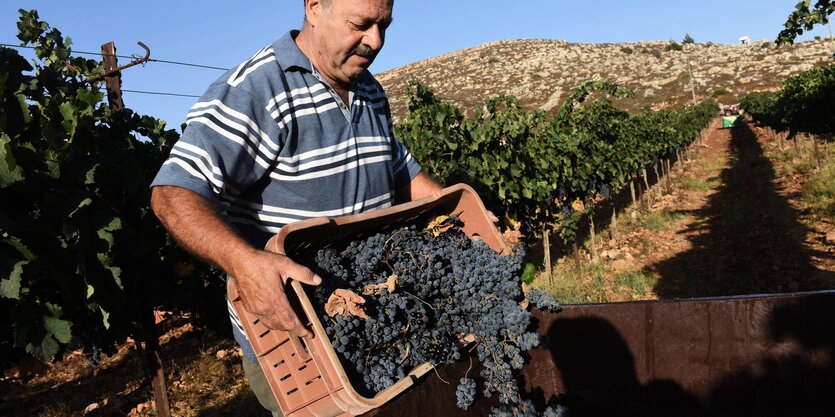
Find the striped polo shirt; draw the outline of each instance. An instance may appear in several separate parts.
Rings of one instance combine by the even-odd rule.
[[[345,103],[319,75],[294,41],[297,31],[291,31],[215,81],[188,113],[187,127],[153,181],[152,186],[167,185],[179,186],[196,192],[215,205],[235,229],[255,247],[263,247],[269,238],[285,225],[312,217],[348,215],[390,206],[394,200],[394,190],[407,183],[419,173],[420,167],[405,147],[394,139],[389,103],[381,86],[367,70],[349,94],[349,103]],[[254,359],[234,309],[228,304],[235,334],[250,359]]]

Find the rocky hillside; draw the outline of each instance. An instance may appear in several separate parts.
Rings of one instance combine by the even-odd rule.
[[[805,42],[789,47],[778,47],[766,40],[745,45],[689,44],[678,50],[668,42],[651,42],[612,44],[577,44],[554,40],[510,40],[490,43],[451,53],[384,72],[376,76],[388,92],[396,119],[405,113],[403,96],[407,82],[416,79],[432,87],[438,94],[465,109],[470,109],[492,96],[506,94],[515,96],[528,108],[554,109],[584,80],[607,79],[631,88],[635,93],[635,98],[621,102],[621,106],[629,110],[636,110],[646,106],[654,108],[683,104],[692,99],[688,62],[693,74],[696,98],[713,97],[724,103],[733,103],[748,92],[776,89],[783,79],[807,69],[833,62],[831,45],[825,40]]]

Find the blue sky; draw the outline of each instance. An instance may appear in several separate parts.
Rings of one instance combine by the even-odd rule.
[[[680,41],[687,32],[698,42],[735,43],[740,36],[747,35],[754,40],[775,38],[796,0],[726,1],[622,1],[570,2],[550,0],[480,0],[458,1],[426,0],[396,0],[394,11],[394,22],[387,34],[386,46],[370,69],[375,73],[442,54],[496,40],[531,38],[554,39],[585,43],[609,43],[675,39]],[[302,19],[302,0],[164,1],[157,0],[104,2],[83,0],[69,1],[51,0],[7,1],[0,6],[0,43],[18,44],[16,22],[19,8],[38,9],[41,18],[72,38],[74,50],[98,52],[101,44],[113,40],[122,56],[144,52],[135,43],[141,40],[151,48],[153,58],[189,62],[221,67],[234,66],[291,29],[298,28]],[[221,71],[150,63],[143,67],[136,67],[123,72],[123,89],[200,95],[208,84],[221,75]],[[124,93],[125,104],[137,111],[167,120],[170,126],[179,126],[195,99]],[[827,37],[830,32],[825,25],[802,37],[808,39],[816,35]]]

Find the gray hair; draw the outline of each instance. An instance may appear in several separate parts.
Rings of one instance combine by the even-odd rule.
[[[330,11],[331,1],[332,0],[320,0],[320,2],[326,11]],[[307,22],[306,13],[306,5],[309,0],[303,0],[303,3],[305,11],[305,16],[302,23],[302,26],[305,26]]]
[[[331,0],[320,0],[321,4],[322,2],[323,7],[327,9],[330,8]],[[305,7],[306,5],[308,0],[303,0],[303,3]]]

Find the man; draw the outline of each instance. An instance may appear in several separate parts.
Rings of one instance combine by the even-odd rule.
[[[391,22],[393,0],[305,0],[305,21],[300,32],[292,31],[213,83],[188,115],[188,126],[152,184],[152,207],[170,233],[191,253],[216,265],[235,278],[244,306],[270,328],[284,330],[303,337],[312,336],[288,305],[284,284],[289,277],[309,285],[319,285],[321,278],[284,256],[262,250],[266,241],[284,225],[307,218],[353,214],[427,196],[442,189],[423,172],[406,149],[393,138],[390,111],[384,91],[367,70],[384,43],[386,29]],[[234,334],[244,351],[244,370],[260,402],[276,416],[280,414],[234,311],[229,305]]]

